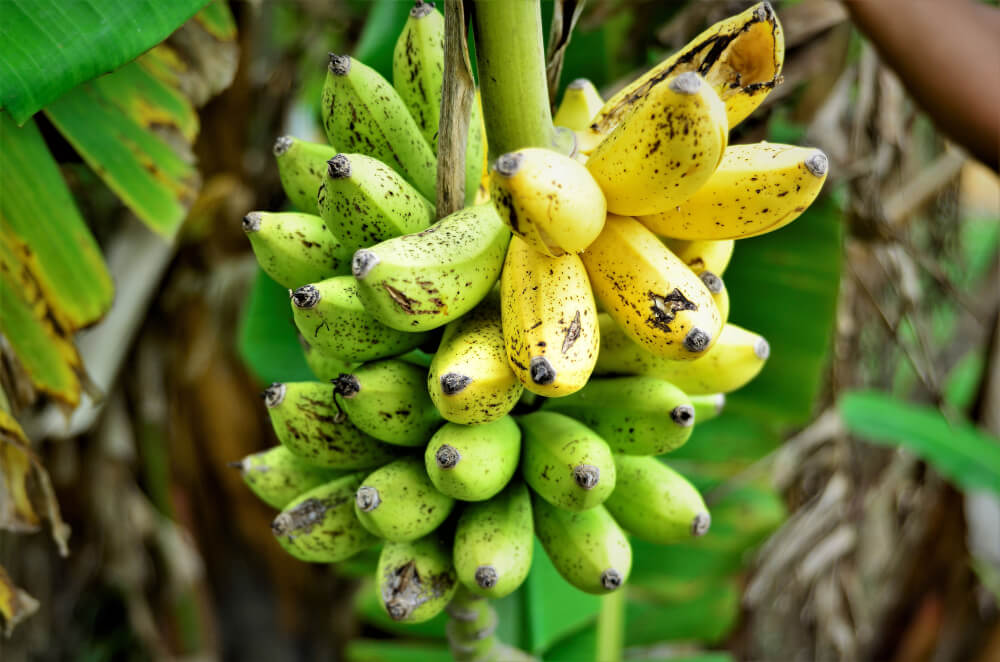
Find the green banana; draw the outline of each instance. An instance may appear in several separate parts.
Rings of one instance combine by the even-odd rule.
[[[693,395],[688,396],[695,411],[695,420],[700,424],[717,417],[723,411],[726,401],[726,397],[724,393],[713,393],[715,394]]]
[[[375,580],[376,595],[387,614],[395,621],[410,623],[419,623],[429,620],[441,612],[447,606],[459,585],[452,562],[450,544],[439,535],[433,533],[423,538],[410,542],[389,542],[385,544],[379,557]]]
[[[344,472],[311,465],[295,455],[284,446],[279,445],[270,449],[249,455],[232,465],[240,469],[243,480],[255,495],[270,506],[281,509],[298,496],[318,486],[342,476]]]
[[[520,455],[521,432],[513,418],[506,416],[495,421],[472,426],[453,423],[447,423],[434,434],[425,450],[425,464],[427,473],[437,489],[447,495],[465,501],[481,501],[489,499],[502,490],[516,471]]]
[[[487,295],[500,274],[510,234],[499,218],[491,203],[458,210],[419,233],[397,237],[358,251],[353,256],[352,271],[359,284],[359,295],[366,309],[383,324],[402,331],[419,331],[437,328],[467,313]]]
[[[357,489],[355,496],[355,510],[357,518],[368,531],[385,540],[398,542],[415,540],[432,532],[448,517],[454,505],[454,499],[438,491],[429,478],[419,457],[403,457],[383,466],[364,478]]]
[[[618,479],[615,490],[603,505],[622,527],[642,540],[663,545],[676,543],[707,533],[711,520],[707,507],[699,492],[680,474],[653,457],[637,457],[625,455],[615,455]]]
[[[601,437],[614,452],[638,455],[656,455],[668,452],[684,444],[691,435],[695,421],[696,412],[688,396],[670,383],[653,377],[636,376],[613,378],[593,379],[579,391],[566,397],[545,401],[542,410],[555,411],[571,416],[585,424]]]
[[[348,362],[333,355],[322,352],[307,341],[303,335],[299,332],[298,337],[307,364],[317,380],[327,382],[342,373],[351,371],[357,364],[352,362]]]
[[[377,540],[360,523],[354,515],[352,503],[354,493],[361,481],[363,473],[354,473],[313,488],[292,501],[272,522],[272,532],[285,550],[298,559],[311,562],[332,563],[342,561],[375,544]]]
[[[601,346],[594,374],[635,374],[652,376],[668,381],[690,395],[728,393],[740,388],[753,379],[762,369],[770,352],[769,344],[762,336],[732,324],[725,324],[716,343],[699,359],[692,361],[676,361],[654,356],[632,341],[608,315],[600,314],[599,319]]]
[[[344,373],[333,380],[337,401],[353,424],[375,438],[388,443],[404,446],[423,446],[441,424],[442,418],[433,405],[426,388],[426,369],[400,360],[389,359],[362,365],[350,374]]]
[[[632,552],[625,534],[606,509],[600,505],[582,512],[572,512],[552,505],[536,495],[532,502],[535,531],[538,538],[557,571],[568,582],[582,591],[593,594],[606,594],[619,588],[625,583],[631,570]]]
[[[357,284],[351,276],[338,276],[300,287],[292,292],[290,297],[294,321],[299,331],[313,347],[327,354],[348,362],[362,362],[401,354],[418,346],[426,340],[426,334],[401,331],[385,326],[369,315],[359,298]]]
[[[406,179],[427,199],[436,199],[436,159],[431,147],[424,138],[396,90],[376,71],[349,56],[330,53],[328,71],[323,90],[321,111],[325,130],[331,143],[348,152],[361,153],[379,160],[392,168]]]
[[[297,209],[309,214],[318,215],[317,193],[322,182],[326,167],[326,162],[337,154],[337,150],[329,145],[308,142],[300,140],[292,136],[282,136],[277,139],[272,150],[276,158],[280,180],[287,197]]]
[[[487,501],[466,505],[457,523],[453,552],[453,558],[459,581],[475,594],[490,598],[501,598],[516,590],[526,579],[532,563],[534,529],[530,493],[522,481],[514,480],[500,493]]]
[[[491,293],[473,311],[446,325],[440,344],[431,362],[428,377],[428,390],[433,403],[445,419],[454,423],[471,424],[485,423],[502,418],[515,406],[524,388],[508,362],[501,325],[501,316],[498,297]]]
[[[606,442],[594,432],[578,421],[556,412],[540,411],[520,417],[518,421],[523,433],[522,462],[522,475],[534,491],[546,500],[559,508],[575,511],[590,509],[602,503],[613,490],[615,483],[615,470],[612,454]]]
[[[424,230],[436,219],[433,205],[400,175],[377,159],[360,154],[338,154],[329,160],[318,194],[318,206],[320,215],[338,237],[351,256],[359,248],[369,246],[393,237]]]
[[[393,60],[393,84],[429,145],[436,154],[441,108],[444,61],[444,16],[434,8],[434,3],[418,2],[411,10],[407,21],[395,45]],[[485,147],[481,130],[481,111],[478,103],[472,103],[466,147],[465,205],[471,205],[476,195],[483,169]]]
[[[253,211],[245,215],[242,221],[242,225],[261,268],[274,280],[287,289],[349,272],[353,252],[346,249],[331,232],[320,217],[298,212],[270,213]]]
[[[380,442],[359,430],[348,421],[338,418],[330,384],[318,382],[272,383],[262,394],[275,432],[282,444],[294,454],[311,464],[323,467],[342,469],[361,469],[381,466],[398,455],[399,449]]]

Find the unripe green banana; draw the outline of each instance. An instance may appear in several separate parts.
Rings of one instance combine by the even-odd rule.
[[[694,361],[675,361],[654,356],[632,341],[609,316],[600,314],[601,347],[594,374],[636,374],[652,376],[668,381],[690,395],[728,393],[739,389],[759,374],[769,356],[770,350],[769,344],[762,336],[732,324],[726,324],[719,335],[718,340],[702,357]]]
[[[423,446],[441,424],[442,418],[433,405],[426,388],[427,371],[423,368],[400,360],[389,359],[362,365],[350,374],[344,373],[333,380],[338,403],[355,426],[381,441],[402,446]]]
[[[361,153],[379,160],[392,168],[412,184],[426,199],[434,199],[436,194],[436,159],[430,145],[424,138],[396,90],[376,71],[351,57],[331,53],[322,98],[322,114],[324,126],[330,142],[346,152]]]
[[[502,330],[498,297],[492,292],[475,309],[446,326],[439,347],[432,360],[428,375],[428,391],[435,406],[445,419],[454,423],[471,424],[485,423],[502,418],[515,406],[523,390],[523,386],[508,363]]]
[[[362,525],[373,534],[386,540],[398,542],[415,540],[432,532],[448,517],[454,505],[454,499],[438,491],[426,473],[422,459],[414,457],[404,457],[383,466],[364,478],[359,485],[354,496],[356,514]]]
[[[638,457],[626,455],[615,455],[618,477],[615,490],[603,505],[622,527],[642,540],[663,545],[675,543],[706,534],[711,522],[707,506],[699,493],[683,476],[653,457]]]
[[[435,219],[434,206],[400,175],[377,159],[360,154],[338,154],[329,160],[318,194],[318,204],[320,215],[341,241],[352,256],[357,249],[369,246],[393,237],[425,230]]]
[[[300,332],[298,337],[306,362],[316,379],[322,382],[327,382],[344,372],[349,372],[358,365],[353,362],[349,362],[330,354],[325,353],[308,342]]]
[[[337,154],[337,150],[330,145],[307,142],[291,136],[282,136],[276,140],[273,150],[277,163],[280,180],[286,195],[295,207],[303,212],[318,216],[317,196],[326,168],[326,162]]]
[[[522,474],[532,490],[557,507],[573,511],[587,510],[601,504],[613,490],[615,483],[615,469],[611,450],[603,439],[580,422],[557,412],[539,411],[520,417],[518,421],[523,433],[522,460]]]
[[[297,328],[310,345],[323,352],[348,362],[360,362],[398,355],[416,347],[426,340],[426,334],[401,331],[388,327],[374,319],[366,310],[358,296],[357,282],[350,276],[338,276],[299,287],[290,294],[293,317]]]
[[[606,594],[619,588],[625,583],[631,570],[632,552],[625,534],[606,509],[600,505],[582,512],[572,512],[554,506],[536,495],[532,500],[535,530],[538,538],[557,571],[568,582],[582,591],[593,594]]]
[[[527,577],[532,562],[534,529],[530,493],[522,480],[514,480],[500,493],[487,501],[466,505],[458,521],[453,550],[454,563],[459,580],[473,593],[490,598],[501,598],[516,590]]]
[[[550,399],[544,403],[543,409],[571,416],[585,424],[604,440],[613,452],[639,455],[656,455],[668,452],[684,444],[690,436],[696,419],[696,412],[688,396],[675,386],[665,381],[651,377],[636,376],[613,378],[593,379],[581,390],[564,398]]]
[[[700,424],[717,417],[724,410],[726,399],[725,393],[713,393],[715,394],[693,395],[688,396],[695,411],[695,420]]]
[[[311,489],[342,476],[344,471],[323,468],[308,463],[293,454],[285,446],[279,445],[270,449],[249,455],[232,465],[240,469],[243,480],[255,495],[270,506],[281,509],[298,496]]]
[[[434,533],[411,542],[389,542],[385,544],[379,557],[375,580],[376,595],[389,617],[396,621],[410,623],[419,623],[429,620],[438,614],[447,606],[458,587],[458,582],[452,562],[450,541]]]
[[[495,421],[476,425],[445,424],[433,435],[425,451],[425,463],[427,474],[440,492],[464,501],[481,501],[489,499],[502,490],[516,471],[520,456],[521,432],[512,417],[506,416]]]
[[[486,296],[500,274],[510,234],[497,215],[492,203],[458,210],[422,232],[394,238],[354,253],[351,269],[359,284],[359,295],[366,309],[383,324],[402,331],[419,331],[437,328],[467,313]]]
[[[395,45],[393,61],[393,85],[406,105],[425,139],[436,154],[441,110],[444,61],[444,16],[434,8],[434,3],[418,2],[410,12],[409,17]],[[478,103],[472,103],[466,150],[465,204],[470,206],[476,195],[483,169],[485,147],[481,130],[481,110]]]
[[[584,131],[594,117],[601,109],[604,103],[593,83],[586,78],[579,78],[569,83],[564,92],[562,100],[553,119],[553,123],[557,126],[566,127],[575,131]]]
[[[309,463],[317,466],[341,469],[361,469],[381,466],[398,455],[399,449],[380,442],[359,430],[348,421],[338,417],[331,385],[320,382],[272,383],[262,394],[275,432],[282,444],[294,454]]]
[[[686,240],[666,238],[662,238],[663,243],[694,272],[699,275],[705,271],[709,271],[721,278],[732,257],[735,245],[735,240]]]
[[[353,514],[353,496],[364,474],[354,473],[313,488],[292,501],[272,522],[272,531],[283,548],[298,559],[311,562],[332,563],[342,561],[375,544],[377,540],[361,524]]]
[[[346,250],[320,217],[298,212],[271,213],[253,211],[244,216],[242,225],[261,268],[274,280],[286,288],[293,288],[337,275],[349,273],[353,250]]]

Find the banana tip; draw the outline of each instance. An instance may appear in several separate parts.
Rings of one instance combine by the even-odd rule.
[[[695,409],[690,405],[680,405],[671,410],[670,415],[671,420],[676,424],[682,427],[689,427],[695,424]]]
[[[761,360],[768,360],[770,353],[770,347],[768,341],[762,337],[757,340],[754,346],[754,355]]]
[[[333,74],[339,76],[345,76],[350,72],[351,66],[351,60],[350,56],[344,55],[339,55],[332,52],[328,54],[328,70]]]
[[[462,391],[472,382],[472,378],[458,373],[446,373],[440,377],[440,383],[443,394],[447,396],[456,395]]]
[[[277,138],[273,146],[273,152],[275,156],[281,156],[287,152],[293,144],[295,138],[285,135]]]
[[[703,81],[699,75],[693,72],[685,72],[674,77],[668,85],[671,90],[677,94],[692,95],[697,93],[701,87]]]
[[[828,158],[824,152],[818,150],[804,160],[804,165],[810,173],[817,177],[823,177],[828,173],[829,167],[829,162]]]
[[[555,369],[545,357],[533,357],[530,361],[529,367],[530,377],[535,384],[542,385],[547,385],[554,382],[557,375]]]
[[[487,565],[477,567],[474,578],[477,585],[483,589],[491,589],[495,587],[499,578],[496,569],[492,566]]]
[[[584,78],[577,78],[569,83],[567,86],[567,89],[578,90],[586,89],[585,88],[592,83],[588,79]]]
[[[380,261],[377,255],[372,251],[365,249],[359,249],[354,254],[352,260],[352,273],[356,279],[364,279]]]
[[[573,473],[575,482],[584,490],[591,490],[599,484],[600,480],[600,472],[599,468],[593,465],[585,464],[574,466]]]
[[[355,500],[359,510],[366,513],[374,511],[381,504],[380,494],[376,488],[368,486],[362,486],[357,490]]]
[[[726,402],[726,395],[723,393],[718,393],[715,397],[715,412],[720,413],[724,409]]]
[[[618,589],[623,584],[623,578],[620,572],[613,568],[609,568],[602,573],[601,578],[601,584],[606,590],[611,591]]]
[[[360,392],[361,388],[360,382],[356,376],[346,373],[340,373],[337,377],[331,380],[334,386],[334,392],[339,395],[345,398],[352,398]]]
[[[508,177],[515,175],[520,168],[523,161],[523,155],[519,152],[509,152],[498,157],[494,163],[492,169],[501,176]]]
[[[712,272],[708,271],[705,271],[700,274],[700,278],[712,294],[720,294],[723,289],[723,282],[721,278]]]
[[[265,403],[268,408],[275,408],[281,404],[286,394],[286,386],[282,383],[274,382],[261,393]]]
[[[709,530],[711,523],[711,518],[708,512],[700,512],[693,518],[691,526],[691,536],[698,537],[705,535]]]
[[[262,217],[260,212],[249,212],[242,218],[242,227],[245,233],[250,233],[260,231]]]
[[[272,533],[276,536],[281,536],[290,531],[293,524],[293,518],[288,512],[282,512],[276,516],[271,525]]]
[[[411,611],[410,607],[396,600],[392,600],[385,603],[386,611],[391,618],[396,621],[401,621],[407,618]]]
[[[305,310],[314,308],[318,304],[321,299],[321,295],[318,288],[310,284],[298,288],[290,292],[290,298],[294,306],[299,309]]]
[[[442,444],[435,453],[435,460],[439,468],[444,469],[452,469],[458,464],[461,459],[461,455],[457,449],[447,444]]]
[[[683,343],[684,347],[689,351],[695,353],[699,353],[705,351],[711,343],[711,337],[709,333],[695,326],[685,337]]]
[[[328,166],[327,171],[328,176],[332,179],[345,179],[350,177],[352,173],[351,164],[349,158],[344,154],[337,154],[326,162]]]
[[[415,19],[418,19],[426,17],[434,11],[435,7],[434,2],[425,2],[422,0],[417,0],[414,6],[409,12],[409,16]]]

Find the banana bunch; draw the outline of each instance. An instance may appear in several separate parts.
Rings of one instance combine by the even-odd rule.
[[[417,1],[399,38],[393,62],[393,84],[350,56],[330,55],[321,112],[330,146],[279,137],[274,150],[282,184],[297,212],[249,212],[242,222],[262,269],[289,290],[293,318],[316,381],[272,384],[262,395],[280,446],[238,462],[249,488],[279,512],[271,526],[279,543],[297,559],[336,563],[381,544],[375,583],[379,601],[393,620],[421,623],[443,610],[460,585],[481,596],[499,598],[519,588],[531,568],[534,536],[566,581],[583,591],[602,595],[624,585],[632,563],[629,535],[664,545],[707,533],[711,519],[702,496],[687,480],[656,457],[684,445],[696,424],[718,415],[728,394],[756,377],[770,353],[765,338],[728,321],[729,300],[723,277],[737,240],[775,230],[794,220],[817,196],[828,172],[826,157],[818,150],[777,144],[728,145],[729,129],[748,115],[780,80],[784,46],[781,28],[771,7],[764,2],[710,28],[605,103],[590,82],[571,82],[554,118],[577,135],[576,154],[529,147],[501,155],[485,171],[486,139],[478,105],[473,108],[466,152],[466,207],[442,219],[434,217],[436,149],[443,66],[444,19],[433,5]]]

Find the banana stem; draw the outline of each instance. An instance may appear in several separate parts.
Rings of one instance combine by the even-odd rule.
[[[540,5],[540,0],[510,0],[503,2],[492,0],[474,0],[474,26],[479,77],[490,156],[491,160],[504,153],[526,147],[557,147],[557,135],[552,122],[547,86]]]
[[[603,596],[597,624],[596,661],[601,662],[619,662],[623,656],[625,607],[626,603],[624,588]]]
[[[454,659],[458,662],[485,662],[499,659],[499,648],[495,633],[497,622],[497,614],[485,599],[474,595],[461,585],[446,609],[450,619],[446,627],[448,641]]]

